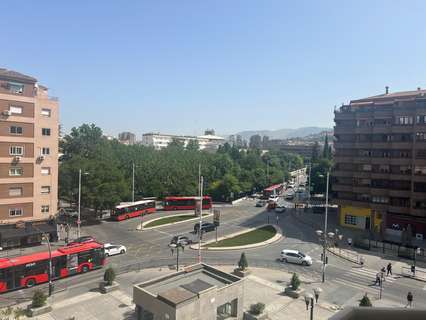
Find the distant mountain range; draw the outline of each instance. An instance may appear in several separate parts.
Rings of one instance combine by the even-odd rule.
[[[252,130],[244,131],[236,133],[236,135],[241,135],[244,139],[249,140],[251,136],[258,134],[262,136],[267,136],[271,139],[285,139],[301,137],[301,138],[312,135],[316,135],[322,132],[327,131],[332,131],[332,128],[316,127],[301,127],[303,128],[291,129],[265,130]]]

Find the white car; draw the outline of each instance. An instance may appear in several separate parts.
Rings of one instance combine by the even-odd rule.
[[[123,254],[126,253],[127,250],[125,246],[121,245],[116,245],[108,243],[107,242],[104,246],[105,255],[107,256],[111,256],[119,254]]]
[[[270,203],[272,201],[276,203],[278,202],[279,198],[278,196],[270,196],[268,200]]]
[[[281,251],[281,260],[282,262],[286,262],[300,264],[306,266],[312,265],[312,259],[310,256],[306,255],[301,252],[297,250],[285,250],[287,249]]]

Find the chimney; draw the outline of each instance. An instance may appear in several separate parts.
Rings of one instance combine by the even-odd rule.
[[[385,89],[386,90],[385,93],[388,94],[389,94],[389,86],[386,86]]]

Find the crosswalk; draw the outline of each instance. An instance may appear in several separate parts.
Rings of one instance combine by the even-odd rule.
[[[330,281],[336,284],[341,286],[354,288],[354,289],[373,294],[377,294],[380,289],[380,285],[374,285],[376,275],[378,271],[366,268],[352,268],[352,269]],[[385,288],[393,283],[398,278],[394,275],[390,276],[384,277],[383,288]]]

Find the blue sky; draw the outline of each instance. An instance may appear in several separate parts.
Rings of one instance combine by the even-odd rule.
[[[409,90],[426,86],[426,34],[424,1],[321,1],[249,0],[89,1],[4,1],[0,3],[2,37],[0,55],[0,66],[33,75],[50,88],[52,94],[61,98],[61,122],[66,130],[86,122],[99,124],[108,135],[128,130],[139,134],[149,131],[172,133],[199,134],[206,128],[214,128],[219,133],[233,133],[241,130],[293,128],[304,126],[332,126],[334,106],[353,99],[382,93],[388,84],[391,91]]]

